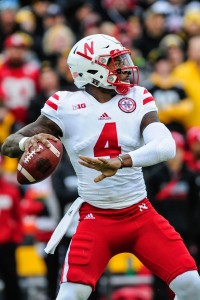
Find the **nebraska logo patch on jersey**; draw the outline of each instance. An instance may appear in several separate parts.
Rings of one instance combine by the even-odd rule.
[[[136,103],[133,99],[126,97],[125,97],[121,99],[118,103],[119,108],[124,112],[126,113],[130,113],[134,111],[136,108]]]

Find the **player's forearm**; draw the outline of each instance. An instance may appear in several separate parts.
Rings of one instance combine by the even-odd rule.
[[[7,137],[1,148],[1,153],[6,156],[8,156],[12,158],[20,157],[21,156],[23,152],[20,149],[19,144],[20,140],[24,137],[30,137],[40,132],[41,132],[41,128],[39,131],[35,122],[24,127],[15,133]]]
[[[172,159],[175,155],[175,145],[173,139],[167,138],[163,139],[159,139],[151,142],[144,146],[139,149],[136,150],[129,153],[132,159],[132,166],[135,167],[145,167],[153,165],[162,162]]]
[[[35,136],[41,134],[40,136],[37,136],[32,144],[34,146],[36,146],[38,140],[45,144],[46,142],[45,143],[46,138],[52,138],[53,135],[55,137],[62,136],[62,133],[59,127],[53,122],[49,119],[43,116],[40,116],[36,121],[30,124],[29,124],[18,131],[16,133],[9,136],[4,143],[1,148],[1,153],[6,156],[12,157],[12,158],[21,156],[23,152],[20,150],[20,146],[19,144],[20,140],[24,137],[30,137]]]
[[[2,155],[8,156],[12,158],[20,157],[21,156],[23,152],[20,150],[19,146],[19,142],[24,136],[20,133],[17,133],[10,135],[3,144],[1,148],[1,151]]]
[[[145,144],[144,146],[136,150],[132,151],[128,153],[131,157],[132,161],[132,167],[144,167],[153,165],[171,159],[175,156],[176,151],[176,147],[175,142],[169,130],[163,124],[159,123],[152,123],[147,127],[143,133],[143,136]]]

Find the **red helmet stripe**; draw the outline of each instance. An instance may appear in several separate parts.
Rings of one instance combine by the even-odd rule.
[[[75,53],[89,60],[92,60],[92,58],[85,54],[78,51]]]

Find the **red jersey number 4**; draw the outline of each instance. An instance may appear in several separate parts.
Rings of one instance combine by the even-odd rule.
[[[94,147],[94,157],[99,157],[108,156],[111,158],[118,156],[120,153],[121,155],[121,146],[118,145],[118,138],[117,134],[116,123],[112,122],[114,123],[106,123],[103,128],[99,137]]]

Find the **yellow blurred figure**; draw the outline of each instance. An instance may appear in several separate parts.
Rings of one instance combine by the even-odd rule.
[[[181,64],[177,67],[175,68],[173,72],[173,76],[176,78],[176,82],[181,84],[184,86],[185,90],[193,105],[193,108],[190,114],[186,117],[185,116],[184,122],[187,128],[189,128],[193,126],[200,126],[200,104],[199,97],[200,75],[200,36],[195,36],[197,37],[193,37],[189,40],[188,51],[188,57],[187,61]]]

